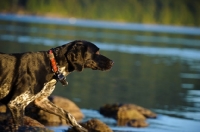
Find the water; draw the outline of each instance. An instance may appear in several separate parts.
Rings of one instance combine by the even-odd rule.
[[[107,72],[94,71],[87,69],[80,73],[76,72],[67,76],[68,86],[64,88],[59,84],[53,94],[63,96],[68,98],[75,102],[82,110],[86,117],[85,120],[92,118],[97,118],[108,124],[114,131],[136,131],[159,132],[171,131],[174,132],[196,132],[200,130],[200,40],[200,28],[194,27],[180,27],[160,25],[130,24],[87,20],[81,20],[73,18],[67,19],[49,18],[34,16],[19,16],[12,14],[0,14],[0,51],[9,53],[16,52],[47,50],[53,47],[64,44],[75,39],[83,39],[91,41],[100,47],[101,53],[113,59],[115,64],[111,71]],[[145,128],[117,127],[115,120],[103,117],[97,111],[99,107],[107,103],[117,103],[115,102],[128,103],[134,103],[150,109],[159,114],[157,119],[148,119],[149,127]],[[57,132],[67,129],[66,125],[58,127],[49,127]]]
[[[114,132],[198,132],[199,130],[199,122],[196,121],[179,118],[175,118],[171,116],[164,115],[159,114],[157,119],[148,119],[147,121],[149,124],[150,125],[146,128],[141,128],[123,127],[116,127],[116,122],[114,119],[106,118],[101,115],[96,111],[94,110],[82,109],[82,112],[89,118],[97,118],[109,125]],[[62,126],[58,127],[48,127],[51,129],[56,131],[57,132],[62,132],[62,130],[66,130],[69,128],[66,126]]]

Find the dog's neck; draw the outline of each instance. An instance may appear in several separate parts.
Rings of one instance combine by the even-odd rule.
[[[49,59],[51,64],[52,70],[56,77],[62,84],[62,85],[66,85],[69,83],[66,81],[66,77],[64,77],[70,73],[67,74],[66,70],[65,72],[65,67],[59,67],[57,63],[54,55],[55,53],[54,54],[54,49],[52,49],[48,51]]]
[[[70,48],[71,50],[72,44],[64,44],[66,45],[59,46],[55,48],[52,48],[53,53],[58,66],[61,67],[65,67],[65,72],[68,74],[74,71],[75,69],[71,63],[66,56],[66,53],[67,55]]]

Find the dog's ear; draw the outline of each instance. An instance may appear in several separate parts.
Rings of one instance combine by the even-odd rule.
[[[81,71],[83,70],[84,66],[84,55],[86,50],[83,44],[81,43],[76,43],[76,45],[75,43],[69,51],[68,50],[67,57],[71,64],[74,69],[74,70]]]

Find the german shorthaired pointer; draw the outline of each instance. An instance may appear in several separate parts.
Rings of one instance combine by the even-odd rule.
[[[13,117],[14,122],[18,125],[23,125],[23,119],[25,108],[28,104],[32,102],[38,107],[43,110],[48,112],[59,116],[63,118],[67,121],[73,126],[77,127],[83,131],[87,131],[83,127],[79,125],[73,116],[68,112],[56,106],[52,103],[47,98],[53,91],[57,82],[60,81],[63,85],[67,84],[65,77],[66,76],[73,71],[81,71],[85,68],[90,68],[94,70],[101,70],[103,71],[111,69],[113,61],[104,56],[99,53],[99,48],[95,45],[93,43],[81,40],[77,40],[67,44],[54,48],[48,51],[32,52],[22,53],[18,53],[10,54],[0,53],[0,102],[6,105],[10,111]]]

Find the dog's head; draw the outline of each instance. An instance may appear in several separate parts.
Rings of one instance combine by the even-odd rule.
[[[82,71],[85,68],[90,68],[94,70],[101,70],[103,71],[111,69],[112,65],[113,65],[113,61],[106,57],[100,54],[99,49],[97,46],[90,42],[81,40],[77,40],[70,43],[70,47],[68,48],[66,53],[65,55],[69,63],[70,63],[71,69],[72,70]]]

